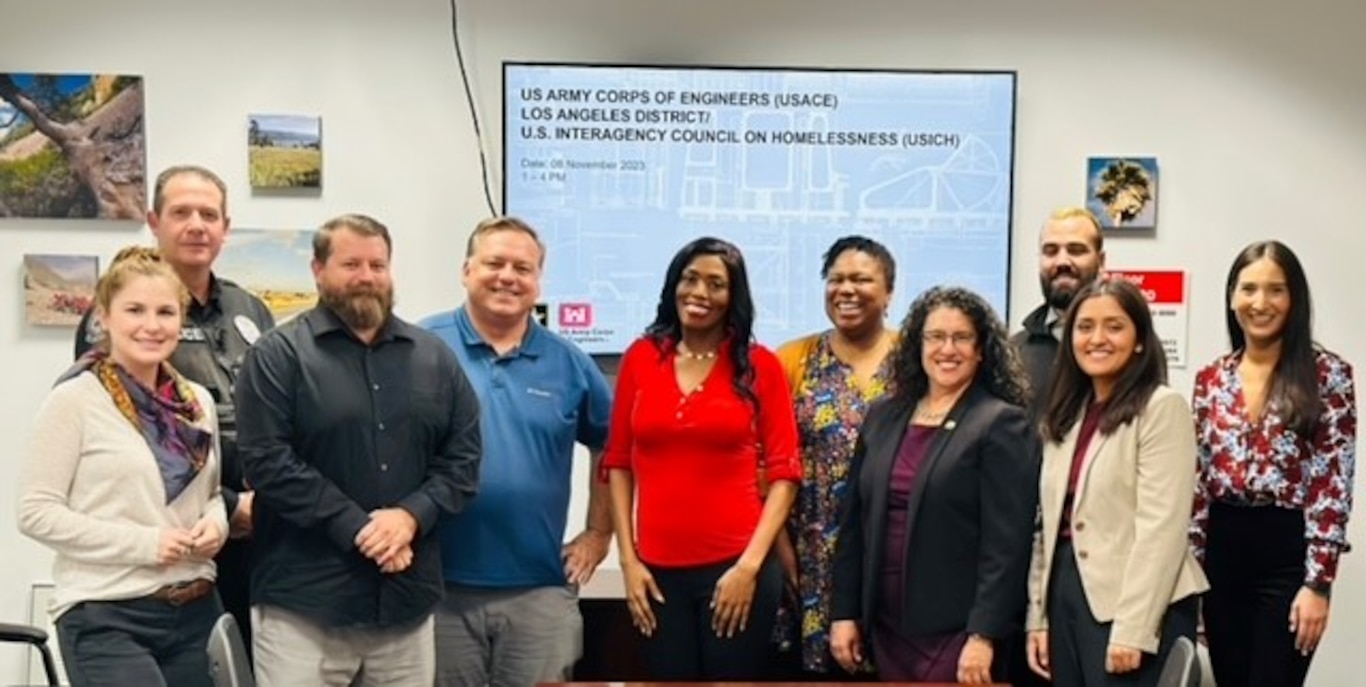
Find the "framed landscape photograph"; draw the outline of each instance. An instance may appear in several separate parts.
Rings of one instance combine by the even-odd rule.
[[[317,300],[316,286],[311,270],[313,230],[269,230],[232,228],[214,266],[215,272],[223,275],[264,301],[278,324],[288,320],[314,306]]]
[[[25,319],[30,325],[76,327],[85,312],[93,306],[99,260],[97,256],[77,255],[30,254],[23,256],[23,277],[25,301]]]
[[[84,218],[142,220],[146,211],[146,164],[143,78],[112,74],[38,74],[0,73],[0,217],[37,218]]]
[[[301,188],[321,188],[322,166],[321,117],[290,115],[262,115],[249,116],[248,131],[250,182],[253,189]]]
[[[1093,157],[1088,160],[1087,193],[1087,206],[1101,221],[1103,229],[1155,231],[1156,227],[1159,179],[1157,159],[1149,157]]]

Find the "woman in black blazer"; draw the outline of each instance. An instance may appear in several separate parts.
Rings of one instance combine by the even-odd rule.
[[[899,348],[892,354],[893,389],[868,412],[856,447],[836,551],[831,636],[832,655],[848,671],[862,661],[863,641],[869,639],[880,680],[984,683],[1000,678],[1006,639],[1015,635],[1026,597],[1026,582],[1037,499],[1038,441],[1024,411],[1025,375],[1000,319],[982,297],[962,288],[933,288],[915,300],[902,327]]]

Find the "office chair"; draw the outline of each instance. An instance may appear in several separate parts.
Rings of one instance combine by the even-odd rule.
[[[216,622],[210,636],[207,648],[211,674],[215,687],[255,687],[255,682],[240,631],[234,617],[228,613],[224,613]]]
[[[27,625],[0,623],[0,642],[26,643],[31,645],[38,650],[42,659],[48,684],[55,687],[61,684],[53,657],[47,645],[48,633],[40,628]]]
[[[1158,687],[1199,687],[1202,679],[1202,673],[1197,658],[1196,647],[1193,641],[1186,637],[1178,637],[1172,647],[1158,679]]]

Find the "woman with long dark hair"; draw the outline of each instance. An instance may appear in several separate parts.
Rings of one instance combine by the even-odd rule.
[[[648,637],[646,658],[651,680],[750,680],[763,678],[770,657],[769,643],[782,585],[780,565],[769,553],[793,500],[800,473],[795,424],[788,385],[775,354],[752,341],[754,309],[743,257],[734,245],[716,238],[701,238],[686,245],[670,261],[654,321],[624,354],[618,379],[609,438],[602,465],[610,477],[614,522],[629,611],[637,628]],[[757,475],[762,464],[769,487],[761,500]]]
[[[916,299],[903,325],[898,346],[891,355],[892,391],[869,410],[857,439],[835,552],[830,636],[832,657],[848,672],[862,664],[864,641],[870,644],[880,681],[985,684],[1002,677],[1005,641],[1018,633],[1018,612],[1024,603],[1036,493],[1027,487],[1038,479],[1037,443],[1023,406],[1026,396],[1024,370],[999,318],[983,298],[963,288],[933,288]]]
[[[1212,585],[1203,610],[1212,666],[1220,687],[1301,685],[1326,627],[1339,556],[1347,547],[1345,528],[1351,505],[1355,453],[1356,407],[1352,367],[1335,354],[1316,345],[1312,336],[1312,303],[1305,273],[1293,251],[1282,242],[1261,240],[1240,252],[1229,270],[1225,291],[1226,321],[1231,350],[1197,373],[1193,398],[1199,451],[1199,476],[1193,540]]]
[[[1165,658],[1178,637],[1195,638],[1198,595],[1209,587],[1187,544],[1196,466],[1194,434],[1186,401],[1166,384],[1166,359],[1143,294],[1124,280],[1096,281],[1078,293],[1063,320],[1066,338],[1059,350],[1054,379],[1042,423],[1044,450],[1040,480],[1040,526],[1035,532],[1027,612],[1027,655],[1031,669],[1061,685],[1156,685]]]

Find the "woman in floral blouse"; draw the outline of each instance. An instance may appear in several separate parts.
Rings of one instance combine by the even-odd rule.
[[[1341,553],[1348,549],[1345,529],[1350,509],[1355,455],[1356,409],[1351,365],[1313,342],[1311,328],[1311,298],[1305,274],[1294,252],[1278,241],[1263,241],[1248,246],[1238,256],[1229,272],[1226,291],[1227,325],[1232,350],[1198,372],[1193,400],[1199,451],[1199,470],[1192,538],[1211,583],[1204,612],[1212,665],[1219,687],[1301,685],[1328,621],[1331,591]]]
[[[825,309],[834,328],[789,342],[777,350],[793,391],[802,456],[803,476],[786,531],[778,546],[792,603],[784,608],[785,615],[779,625],[780,645],[799,643],[801,670],[809,674],[824,674],[832,668],[828,639],[831,578],[838,521],[855,441],[869,403],[886,393],[889,373],[885,363],[895,343],[896,332],[883,326],[895,282],[895,260],[884,245],[863,236],[849,236],[838,239],[824,255],[821,275],[825,281]]]

